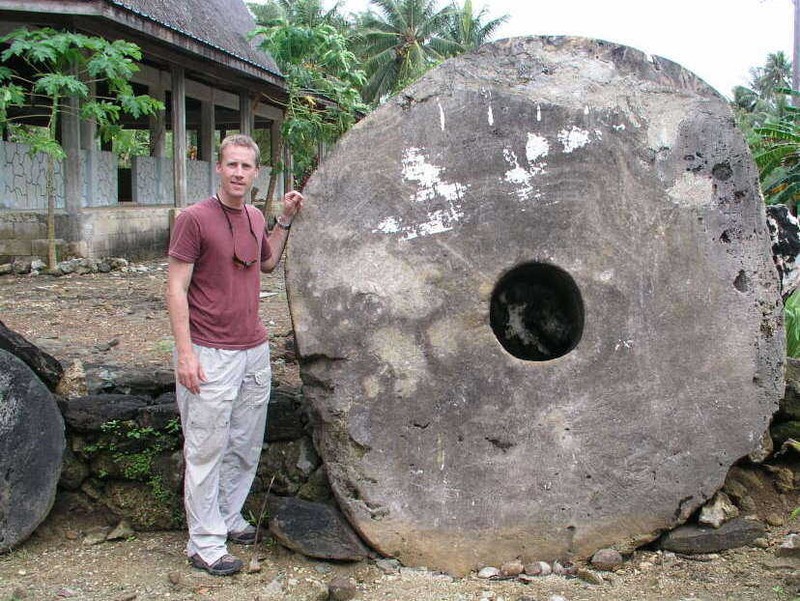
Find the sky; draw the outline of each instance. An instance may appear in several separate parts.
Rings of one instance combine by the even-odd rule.
[[[763,65],[768,54],[781,50],[792,60],[793,18],[793,0],[662,0],[658,2],[643,0],[472,0],[476,13],[484,6],[490,19],[507,13],[511,17],[493,39],[530,35],[580,35],[628,45],[645,52],[667,58],[692,71],[730,99],[733,86],[749,84],[749,69]],[[366,10],[369,0],[343,0],[344,13]],[[440,0],[440,6],[444,6],[449,0]]]

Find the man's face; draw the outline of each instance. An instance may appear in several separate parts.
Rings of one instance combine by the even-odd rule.
[[[225,200],[232,201],[244,201],[244,197],[249,191],[258,173],[255,154],[254,150],[245,146],[229,145],[224,148],[215,169],[220,177],[221,189]]]

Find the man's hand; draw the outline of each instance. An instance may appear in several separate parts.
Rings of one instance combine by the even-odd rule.
[[[283,211],[284,223],[290,224],[295,215],[303,208],[304,197],[299,191],[290,191],[283,196],[283,204],[284,206]]]
[[[189,352],[178,356],[176,373],[179,383],[189,390],[193,394],[199,393],[201,383],[206,381],[205,373],[194,352]]]

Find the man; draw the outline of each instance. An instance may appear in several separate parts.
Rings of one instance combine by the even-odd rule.
[[[284,195],[282,212],[272,233],[267,233],[263,213],[245,203],[258,172],[259,146],[247,135],[231,135],[222,141],[216,168],[221,183],[217,194],[182,211],[177,217],[170,242],[167,284],[167,303],[175,346],[176,395],[184,434],[185,481],[184,490],[189,538],[186,551],[192,565],[215,575],[230,575],[242,569],[242,560],[228,553],[226,543],[255,544],[255,529],[240,513],[253,481],[263,442],[271,380],[267,331],[258,316],[260,272],[271,272],[281,259],[293,217],[302,209],[303,196],[295,190]]]

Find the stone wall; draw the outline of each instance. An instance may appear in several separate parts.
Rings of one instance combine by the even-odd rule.
[[[57,397],[66,425],[67,447],[59,485],[62,490],[83,493],[100,509],[107,510],[119,518],[127,518],[136,530],[145,530],[182,527],[184,522],[182,499],[182,479],[183,467],[180,422],[175,403],[173,375],[170,370],[159,370],[155,373],[115,372],[107,367],[86,373],[86,394],[71,398]],[[269,488],[272,493],[295,496],[307,500],[327,502],[332,499],[320,459],[314,449],[300,391],[273,383],[266,436],[260,465],[247,510],[258,516],[262,494]]]

